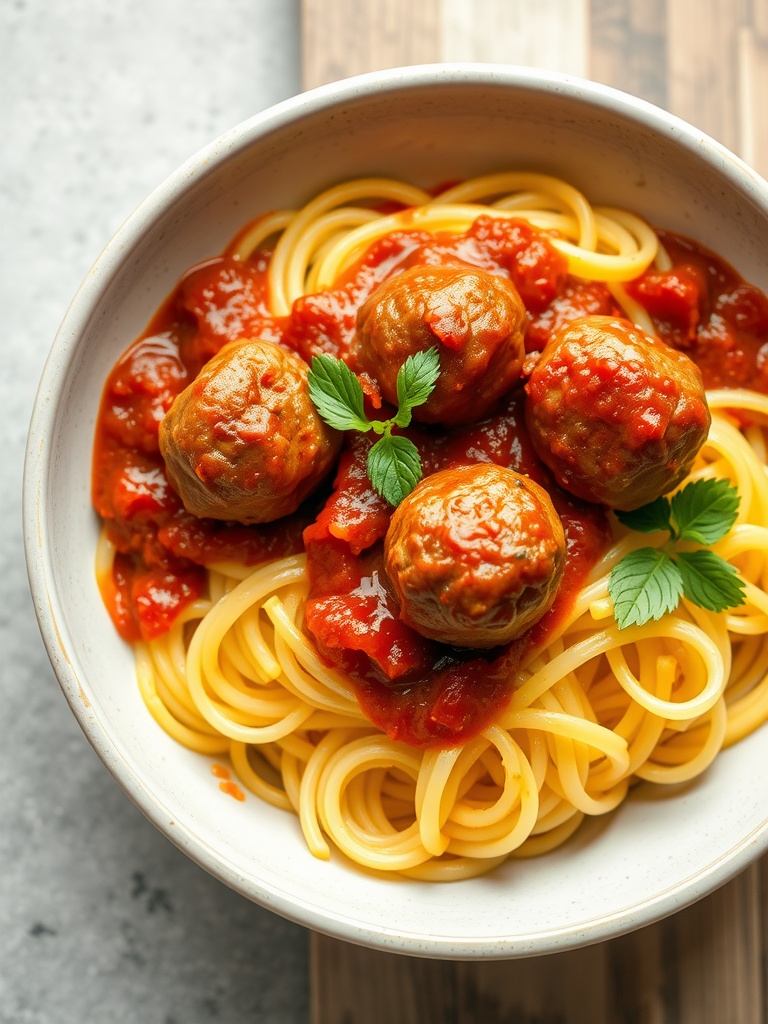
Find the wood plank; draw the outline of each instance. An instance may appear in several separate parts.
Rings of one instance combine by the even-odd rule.
[[[750,23],[751,0],[675,0],[667,4],[668,109],[736,151],[739,145],[739,112],[738,107],[739,85],[739,35],[742,28]]]
[[[755,865],[708,898],[669,920],[666,928],[673,933],[680,1020],[689,1021],[736,1021],[740,1024],[760,1024],[764,1021],[761,986],[761,947],[762,931],[759,910],[759,871]]]
[[[674,1024],[678,1022],[758,1024],[763,1020],[764,995],[761,989],[763,938],[765,934],[765,915],[760,905],[760,866],[754,865],[711,896],[663,921],[608,943],[609,1020],[630,1020],[639,1024]]]
[[[396,1020],[401,1024],[431,1024],[448,1020],[456,1024],[507,1024],[539,1024],[547,1020],[563,1024],[619,1024],[626,1021],[647,1024],[762,1024],[768,1000],[764,979],[764,939],[768,932],[768,858],[764,858],[711,896],[665,920],[609,942],[552,955],[509,962],[447,962],[416,960],[355,947],[319,936],[311,937],[313,1024],[347,1024],[350,1020],[379,1024]]]
[[[666,0],[591,0],[590,16],[591,24],[588,74],[591,79],[641,97],[662,107],[667,107],[666,44],[665,26]]]
[[[768,4],[763,0],[752,0],[752,13],[751,22],[755,32],[760,37],[765,41],[768,40]]]
[[[364,72],[439,60],[439,26],[440,0],[420,0],[405,3],[400,0],[378,0],[366,2],[359,0],[305,0],[302,5],[302,82],[306,89]]]
[[[440,58],[446,61],[470,61],[495,62],[542,68],[582,76],[587,73],[588,0],[538,0],[534,5],[528,0],[442,0],[440,26],[441,33]]]
[[[443,1024],[454,1021],[457,1002],[455,965],[450,962],[418,959],[367,949],[313,934],[310,947],[311,1024],[385,1024]]]
[[[489,1024],[513,1021],[517,1024],[539,1024],[550,1021],[559,1024],[603,1024],[608,1021],[608,944],[600,944],[559,954],[506,962],[457,963],[455,1024],[475,1024],[479,1021]]]
[[[661,922],[621,937],[607,944],[610,1021],[631,1021],[635,1024],[683,1024],[679,1014],[678,983],[674,953],[669,939],[671,932],[667,922]]]
[[[759,35],[756,27],[744,26],[739,34],[740,68],[739,91],[739,135],[738,152],[761,176],[768,178],[768,120],[765,107],[768,100],[768,25],[763,36]],[[764,3],[763,9],[768,12],[768,3]],[[767,12],[764,19],[768,22]]]

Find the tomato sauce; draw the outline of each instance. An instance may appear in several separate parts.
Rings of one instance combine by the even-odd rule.
[[[560,490],[533,452],[524,427],[522,389],[517,388],[496,413],[479,424],[450,431],[424,428],[405,431],[420,451],[424,475],[480,461],[498,464],[529,476],[548,490],[565,529],[567,548],[566,571],[553,608],[521,639],[491,652],[464,651],[425,638],[400,620],[398,605],[385,573],[383,541],[393,509],[373,490],[366,476],[366,456],[372,442],[366,434],[354,437],[343,455],[332,495],[316,522],[304,532],[311,587],[305,614],[306,624],[324,657],[354,678],[359,702],[367,717],[391,736],[415,746],[450,746],[480,731],[493,720],[510,697],[516,666],[531,646],[540,646],[568,610],[585,576],[610,541],[610,530],[602,508],[584,503]]]
[[[685,352],[700,368],[706,388],[742,387],[768,394],[768,298],[755,287],[747,283],[722,258],[686,239],[660,230],[660,238],[672,261],[672,269],[665,271],[650,270],[627,286],[627,290],[651,315],[658,334],[670,345]]]
[[[219,780],[218,787],[221,792],[240,802],[244,802],[246,798],[245,794],[242,790],[231,778],[230,770],[225,766],[214,763],[211,767],[211,774]]]
[[[93,503],[117,552],[111,579],[101,582],[103,596],[118,629],[125,640],[152,639],[168,629],[181,611],[205,591],[207,567],[226,560],[251,565],[306,549],[311,587],[306,610],[306,628],[326,660],[351,675],[364,713],[388,734],[415,746],[454,745],[486,727],[508,700],[515,668],[527,650],[543,645],[572,602],[585,576],[610,540],[604,511],[561,492],[531,449],[522,415],[522,388],[518,388],[482,423],[457,429],[410,428],[407,432],[420,451],[425,474],[478,461],[494,462],[528,474],[548,490],[563,521],[567,542],[566,573],[553,608],[523,637],[501,649],[482,653],[449,647],[424,638],[402,623],[384,568],[383,543],[392,509],[369,485],[364,465],[371,438],[352,434],[347,438],[331,493],[311,498],[295,515],[262,527],[199,519],[187,513],[168,480],[158,445],[158,425],[177,395],[224,344],[242,337],[257,337],[287,346],[309,361],[314,354],[329,353],[355,365],[352,347],[357,309],[382,281],[409,266],[461,262],[512,278],[527,308],[526,347],[532,354],[543,348],[554,329],[582,314],[622,314],[605,285],[569,277],[565,261],[542,234],[524,223],[481,216],[463,236],[450,236],[403,230],[378,241],[330,291],[298,299],[289,317],[273,318],[267,307],[268,251],[243,261],[227,253],[189,271],[145,331],[116,364],[105,385],[96,432],[93,467]],[[663,235],[674,266],[664,273],[650,271],[629,287],[632,295],[648,309],[662,337],[700,363],[707,385],[746,385],[768,392],[768,302],[717,257],[682,239]],[[361,377],[370,412],[383,405],[375,381]]]
[[[250,565],[302,551],[302,530],[314,517],[316,506],[309,505],[288,519],[256,529],[238,524],[199,519],[187,513],[167,477],[158,442],[158,425],[177,395],[225,342],[253,334],[277,341],[280,337],[280,322],[268,314],[265,303],[267,254],[248,264],[225,256],[209,262],[187,274],[143,335],[124,354],[107,378],[96,428],[92,476],[92,500],[95,508],[104,521],[107,536],[117,549],[112,577],[101,584],[104,599],[121,636],[130,642],[153,639],[166,631],[184,608],[203,594],[207,578],[204,566],[229,561]]]

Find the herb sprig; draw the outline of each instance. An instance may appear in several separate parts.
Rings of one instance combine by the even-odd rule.
[[[691,482],[669,499],[661,497],[633,511],[616,513],[618,519],[627,527],[646,534],[666,529],[671,537],[662,548],[646,547],[630,552],[611,571],[608,588],[619,628],[644,624],[674,610],[682,597],[703,608],[718,612],[744,604],[745,583],[739,577],[735,568],[707,547],[721,539],[733,525],[737,517],[740,498],[737,490],[726,479],[705,479]],[[694,550],[678,550],[680,542],[691,542],[706,546]]]
[[[392,433],[393,427],[404,428],[411,423],[413,409],[426,402],[433,390],[440,372],[438,349],[434,347],[409,356],[398,371],[396,382],[398,408],[395,416],[387,420],[369,420],[364,411],[364,394],[359,380],[343,361],[327,354],[313,357],[309,375],[310,396],[322,419],[331,426],[340,430],[372,431],[382,436],[370,449],[367,459],[367,473],[372,486],[393,506],[397,506],[421,479],[422,471],[420,456],[413,442],[406,437]]]

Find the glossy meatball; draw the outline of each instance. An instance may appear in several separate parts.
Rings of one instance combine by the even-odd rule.
[[[554,333],[526,385],[526,422],[537,454],[552,471],[561,486],[580,498],[621,510],[634,510],[673,489],[687,474],[709,431],[710,417],[700,372],[690,358],[625,321],[614,317],[594,316],[577,319]]]
[[[396,508],[385,539],[386,570],[400,604],[400,618],[424,636],[453,645],[488,649],[520,636],[550,608],[560,583],[565,561],[565,540],[562,525],[546,491],[533,481],[509,469],[487,463],[440,471],[424,479]]]
[[[414,418],[424,422],[451,425],[477,420],[518,380],[524,356],[523,332],[525,309],[511,281],[470,267],[449,265],[414,267],[382,284],[359,310],[357,320],[356,353],[360,368],[372,376],[378,383],[385,400],[397,405],[396,380],[398,369],[411,354],[437,346],[440,356],[440,378],[427,402],[413,410]]]
[[[160,446],[169,477],[188,511],[194,515],[249,524],[267,522],[291,513],[331,470],[342,437],[319,418],[309,396],[307,379],[308,367],[301,359],[271,342],[241,341],[224,346],[205,366],[196,379],[178,396],[160,425]]]

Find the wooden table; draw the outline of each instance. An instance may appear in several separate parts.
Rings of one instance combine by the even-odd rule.
[[[446,60],[492,61],[565,71],[623,89],[671,110],[724,143],[768,178],[768,0],[302,0],[303,85],[307,88],[368,70]],[[312,1024],[615,1024],[764,1024],[768,1019],[768,858],[764,858],[710,897],[664,921],[618,939],[574,951],[518,961],[481,963],[426,961],[368,950],[318,935],[311,936]]]

